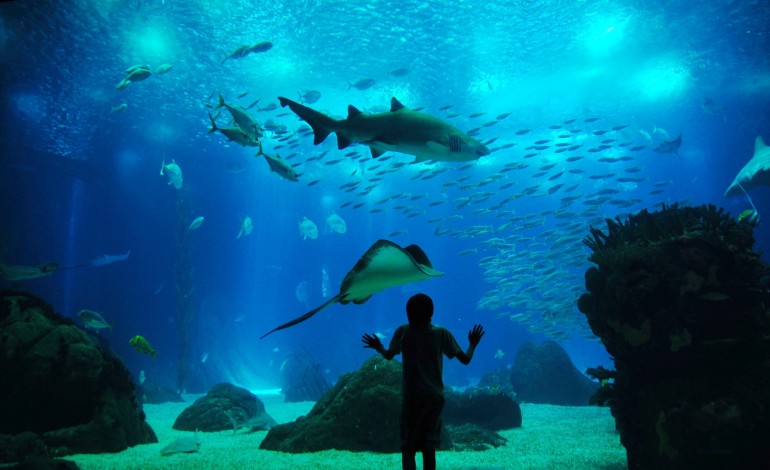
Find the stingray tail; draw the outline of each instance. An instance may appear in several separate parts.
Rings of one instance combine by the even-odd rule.
[[[303,315],[277,327],[260,337],[262,339],[276,331],[290,327],[302,322],[308,319],[323,309],[334,303],[339,301],[341,299],[341,295],[339,294],[329,300],[318,307]]]
[[[314,133],[314,144],[317,145],[325,140],[331,132],[335,130],[337,121],[326,115],[289,99],[282,97],[278,97],[281,106],[284,107],[288,106],[292,112],[310,125]]]

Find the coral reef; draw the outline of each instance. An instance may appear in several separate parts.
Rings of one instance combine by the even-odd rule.
[[[586,293],[579,298],[578,305],[595,333],[615,360],[615,371],[590,370],[603,384],[593,401],[609,403],[628,456],[629,468],[764,468],[770,460],[770,346],[770,299],[769,270],[754,250],[753,227],[745,221],[737,221],[713,205],[683,208],[675,204],[656,212],[643,211],[624,220],[607,220],[607,234],[593,227],[585,242],[593,251],[590,260],[598,265],[585,271]]]
[[[8,462],[36,456],[55,457],[78,453],[118,452],[137,444],[157,442],[155,434],[146,422],[141,406],[137,404],[134,384],[130,374],[118,358],[100,347],[93,337],[68,319],[56,314],[48,304],[29,294],[6,292],[0,296],[0,462]]]

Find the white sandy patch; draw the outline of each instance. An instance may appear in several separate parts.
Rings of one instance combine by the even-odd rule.
[[[400,454],[385,454],[333,450],[304,454],[292,454],[258,449],[267,431],[251,433],[226,431],[213,433],[199,433],[201,448],[198,453],[161,456],[160,449],[179,437],[189,436],[193,433],[173,430],[171,426],[178,415],[199,396],[185,395],[186,402],[144,406],[147,420],[158,436],[159,443],[137,446],[116,454],[83,454],[65,457],[76,462],[83,470],[172,469],[282,469],[291,470],[303,468],[341,470],[350,468],[371,469],[400,469]],[[445,470],[532,468],[530,469],[601,468],[606,470],[627,468],[625,449],[621,446],[608,408],[588,407],[568,407],[545,405],[522,404],[523,427],[498,432],[509,441],[506,446],[481,452],[438,452],[437,457],[438,467]],[[280,423],[290,422],[310,411],[314,402],[284,403],[282,395],[260,395],[268,413]],[[422,465],[417,454],[418,468]]]

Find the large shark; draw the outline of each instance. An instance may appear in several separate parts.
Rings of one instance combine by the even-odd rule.
[[[764,142],[761,136],[757,136],[755,140],[755,147],[753,156],[749,161],[739,172],[724,194],[726,196],[740,195],[744,190],[747,191],[761,185],[770,185],[770,148]]]
[[[341,284],[339,293],[318,307],[303,315],[279,326],[262,336],[261,339],[276,331],[290,327],[308,319],[323,309],[337,302],[344,304],[350,303],[361,304],[365,302],[374,294],[383,290],[400,285],[417,282],[444,275],[441,272],[434,270],[430,261],[422,249],[416,245],[410,245],[404,248],[388,240],[380,239],[372,245],[347,274]]]
[[[490,153],[487,147],[449,124],[435,117],[408,109],[394,97],[391,100],[391,108],[389,112],[373,114],[364,114],[352,105],[348,105],[348,115],[346,119],[336,120],[319,112],[284,97],[278,97],[281,107],[288,106],[291,110],[310,125],[314,132],[314,145],[324,141],[330,133],[336,133],[339,149],[345,148],[352,143],[362,144],[369,147],[374,158],[388,151],[399,152],[416,156],[416,162],[431,161],[465,162],[475,160]]]

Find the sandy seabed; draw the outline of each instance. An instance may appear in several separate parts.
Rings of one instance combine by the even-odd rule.
[[[485,451],[441,451],[437,453],[438,468],[443,470],[542,469],[626,469],[627,465],[625,450],[621,445],[608,408],[525,404],[521,405],[523,420],[522,428],[499,431],[508,441],[506,445]],[[333,450],[303,454],[294,454],[258,449],[268,431],[199,433],[201,448],[197,453],[160,456],[160,449],[179,437],[192,436],[190,432],[172,430],[172,425],[177,416],[199,396],[187,395],[184,402],[144,406],[148,422],[155,431],[159,440],[157,444],[139,445],[116,454],[82,454],[64,457],[75,462],[83,469],[145,470],[158,469],[290,469],[400,469],[400,454],[387,454]],[[283,395],[257,395],[265,404],[267,412],[280,423],[292,421],[310,411],[315,402],[283,403]],[[422,465],[417,454],[418,468]]]

